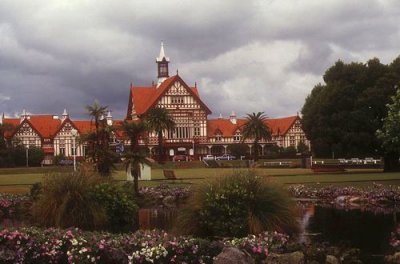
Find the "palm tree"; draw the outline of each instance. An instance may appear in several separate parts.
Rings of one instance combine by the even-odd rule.
[[[166,131],[173,129],[175,126],[175,122],[172,117],[169,113],[167,109],[163,108],[156,107],[149,110],[146,115],[145,118],[149,128],[149,130],[154,131],[157,133],[158,139],[159,162],[163,162],[162,161],[164,155],[163,144],[163,131],[168,130]]]
[[[271,132],[269,128],[266,123],[266,118],[267,118],[264,114],[264,112],[258,112],[257,114],[253,112],[252,114],[247,114],[246,121],[243,126],[243,142],[247,139],[253,139],[253,146],[254,150],[253,155],[255,161],[259,160],[258,159],[258,144],[261,139],[269,140],[271,139]]]
[[[96,141],[96,147],[100,146],[99,145],[100,138],[99,133],[100,135],[100,125],[101,118],[105,116],[108,106],[101,106],[97,100],[96,99],[92,105],[87,105],[86,108],[88,112],[88,114],[92,117],[92,121],[94,120],[95,127]]]
[[[129,122],[125,120],[122,124],[121,127],[123,131],[125,136],[129,138],[131,143],[129,151],[124,155],[125,158],[126,170],[128,174],[129,169],[132,176],[133,176],[134,184],[134,190],[136,195],[140,194],[139,193],[138,186],[138,180],[140,177],[140,166],[146,161],[146,157],[140,153],[138,148],[140,136],[141,137],[145,136],[145,132],[147,131],[147,125],[143,122]]]
[[[110,151],[109,146],[109,141],[113,128],[110,126],[108,126],[104,117],[107,111],[108,106],[101,106],[96,99],[93,104],[86,106],[88,113],[92,118],[92,121],[94,121],[95,127],[95,131],[86,136],[89,139],[94,140],[94,144],[91,144],[93,148],[91,149],[93,161],[96,163],[97,170],[101,175],[105,176],[109,176],[114,165],[114,161],[115,157],[114,153]]]

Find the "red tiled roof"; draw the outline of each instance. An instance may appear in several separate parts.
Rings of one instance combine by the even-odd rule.
[[[296,120],[300,118],[297,116],[288,116],[290,117],[277,118],[271,119],[267,119],[267,123],[268,127],[272,130],[272,135],[275,135],[279,134],[284,136],[293,125]]]
[[[217,130],[221,131],[223,136],[233,136],[238,129],[245,124],[246,120],[244,119],[237,119],[237,124],[233,124],[229,119],[212,119],[208,121],[208,136],[214,136]],[[277,135],[278,133],[281,135],[285,135],[299,117],[297,116],[289,116],[291,117],[275,118],[269,118],[265,121],[270,129],[271,129],[272,135]]]
[[[89,120],[77,120],[75,121],[71,121],[71,122],[76,128],[79,132],[81,134],[86,134],[95,130],[95,126],[93,122]]]
[[[56,120],[53,116],[54,115],[32,115],[28,121],[28,122],[32,124],[33,128],[35,128],[39,133],[42,138],[53,138],[58,129],[61,124],[61,120],[57,118]]]
[[[25,122],[29,123],[32,128],[38,133],[41,138],[52,138],[58,129],[62,122],[58,119],[54,119],[52,115],[33,115],[28,119],[23,119],[25,120],[21,123],[20,118],[6,118],[4,119],[4,123],[8,123],[14,126],[14,128],[12,132],[5,133],[8,138],[9,137],[11,136],[18,130],[22,123]]]
[[[130,100],[129,107],[132,107],[132,102],[135,109],[137,115],[141,115],[147,112],[150,108],[154,106],[163,94],[165,94],[170,87],[178,80],[193,96],[203,107],[210,114],[211,112],[207,106],[200,99],[197,87],[188,87],[184,81],[177,75],[174,76],[170,77],[161,83],[161,84],[158,88],[154,86],[146,87],[131,87]],[[130,114],[132,109],[128,109],[128,115]]]

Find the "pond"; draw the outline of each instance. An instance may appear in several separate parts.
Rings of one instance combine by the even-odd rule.
[[[364,263],[378,263],[382,262],[383,256],[390,253],[390,248],[389,241],[391,232],[395,230],[397,223],[398,213],[395,212],[391,214],[374,213],[357,209],[351,209],[347,210],[323,207],[312,205],[306,208],[301,224],[304,231],[300,237],[300,242],[318,242],[326,241],[334,246],[347,245],[361,249],[361,257]]]
[[[346,210],[312,205],[308,205],[305,209],[302,217],[300,221],[302,232],[299,237],[299,241],[303,243],[322,242],[328,242],[333,246],[348,246],[360,249],[363,263],[381,263],[385,254],[389,254],[390,248],[389,241],[391,232],[395,230],[397,223],[398,213],[387,214],[381,213],[374,213],[357,209],[350,209]],[[150,229],[159,228],[167,231],[171,230],[173,222],[177,214],[177,209],[168,209],[158,208],[156,209],[140,209],[139,214],[139,223],[141,229]]]

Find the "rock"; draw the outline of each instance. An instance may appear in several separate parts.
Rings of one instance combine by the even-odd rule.
[[[339,204],[343,204],[347,202],[348,197],[346,196],[338,196],[335,200],[335,202]]]
[[[217,255],[213,262],[215,264],[253,264],[256,262],[249,256],[248,256],[244,253],[238,249],[233,247],[225,247],[219,255]]]
[[[305,264],[304,255],[301,251],[297,251],[295,252],[283,254],[273,254],[273,253],[268,256],[264,262],[266,264]]]
[[[339,262],[337,258],[335,256],[331,255],[327,255],[326,258],[326,262],[324,263],[329,264],[339,264]]]
[[[162,201],[163,205],[165,205],[167,207],[175,207],[176,205],[176,200],[174,196],[166,196]]]
[[[360,197],[350,197],[348,201],[351,203],[360,203],[361,200]]]
[[[400,252],[398,252],[393,255],[385,256],[384,261],[384,263],[392,264],[396,264],[400,263]]]

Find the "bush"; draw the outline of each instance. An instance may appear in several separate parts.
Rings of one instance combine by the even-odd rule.
[[[31,190],[31,195],[33,199],[33,204],[32,209],[33,219],[39,224],[45,226],[66,228],[69,227],[78,227],[87,230],[130,231],[135,227],[138,207],[133,196],[127,189],[113,183],[97,175],[90,166],[86,164],[82,164],[78,173],[55,173],[48,175],[42,185],[33,186]]]
[[[91,187],[89,191],[92,198],[97,202],[101,204],[105,208],[108,220],[108,229],[111,231],[131,231],[135,228],[137,228],[137,217],[138,207],[136,204],[134,199],[120,187],[114,184],[108,182],[104,182]]]
[[[39,224],[46,226],[66,228],[69,227],[77,227],[90,230],[97,229],[101,229],[105,227],[107,223],[106,211],[104,207],[100,202],[95,200],[90,194],[89,189],[94,185],[100,182],[100,179],[94,175],[87,175],[81,172],[76,173],[53,173],[47,176],[43,182],[42,191],[39,196],[34,202],[32,208],[33,219]]]
[[[179,226],[176,231],[179,233],[190,234],[203,237],[210,236],[232,236],[241,237],[250,234],[257,234],[267,230],[273,230],[287,232],[292,232],[297,231],[297,223],[295,217],[295,204],[284,190],[274,185],[267,180],[256,176],[251,171],[244,173],[238,173],[218,179],[213,182],[201,186],[197,192],[195,192],[182,209],[177,222]]]

